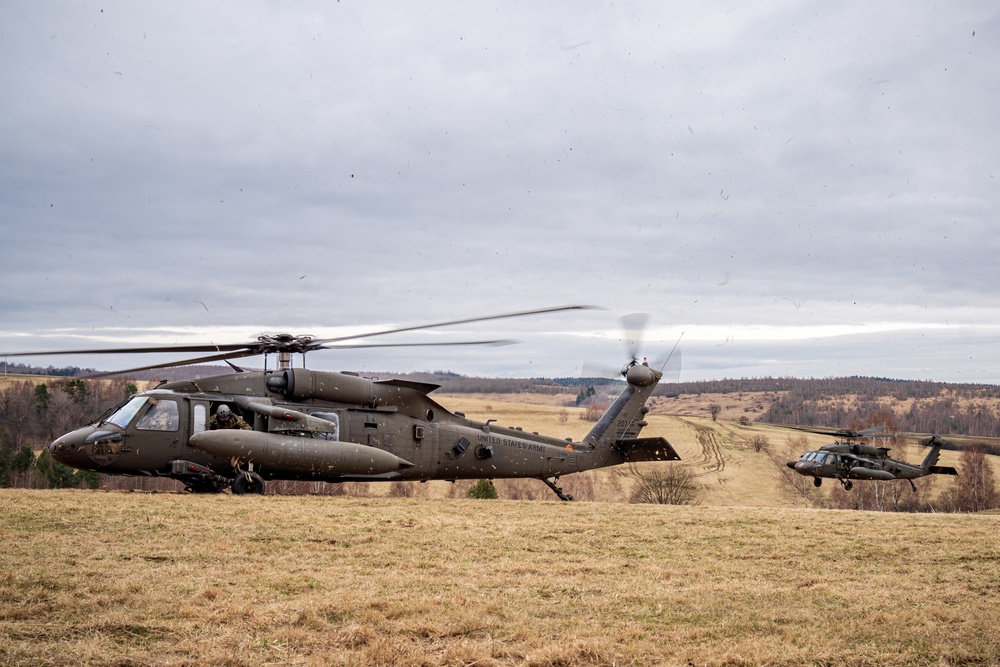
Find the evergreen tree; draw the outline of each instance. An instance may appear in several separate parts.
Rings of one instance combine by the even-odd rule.
[[[43,450],[35,462],[35,469],[48,481],[51,488],[69,488],[78,486],[80,480],[76,477],[74,469],[64,465],[52,459],[47,450]]]
[[[27,445],[25,445],[11,458],[10,465],[12,472],[24,472],[32,468],[35,463],[35,456],[33,450]]]
[[[90,394],[85,382],[81,379],[75,379],[68,382],[65,387],[65,391],[75,403],[83,403]]]
[[[13,449],[12,443],[6,431],[0,428],[0,487],[9,487],[11,484],[12,469]]]
[[[467,497],[475,499],[496,499],[499,497],[496,489],[491,480],[484,479],[480,479],[477,483],[470,488],[468,492]]]
[[[51,396],[45,384],[41,383],[35,387],[34,396],[40,413],[44,413],[48,409]]]

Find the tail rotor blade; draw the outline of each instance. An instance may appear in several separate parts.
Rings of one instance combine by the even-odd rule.
[[[682,366],[682,357],[681,350],[676,344],[671,353],[664,362],[660,369],[663,376],[662,381],[668,383],[676,383],[680,381],[680,377]]]
[[[623,316],[620,320],[623,332],[623,337],[622,339],[626,346],[628,357],[633,361],[637,360],[642,345],[649,316],[647,313],[634,313]]]

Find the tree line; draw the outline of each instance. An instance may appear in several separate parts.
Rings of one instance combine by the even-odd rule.
[[[990,385],[948,385],[937,383],[908,383],[895,387],[892,394],[879,394],[880,385],[858,385],[842,393],[833,390],[830,385],[805,385],[788,390],[775,397],[756,421],[768,423],[810,425],[859,430],[867,426],[884,426],[897,431],[936,434],[954,434],[991,437],[1000,437],[1000,388]],[[884,415],[882,423],[860,425],[872,414]],[[1000,456],[1000,446],[984,445],[986,453]]]

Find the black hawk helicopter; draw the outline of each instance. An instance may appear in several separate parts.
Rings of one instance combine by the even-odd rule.
[[[628,385],[580,443],[471,420],[445,409],[429,396],[439,385],[400,379],[372,380],[351,372],[326,372],[291,367],[292,354],[324,349],[418,345],[405,343],[345,343],[383,335],[490,320],[587,308],[583,306],[566,306],[415,326],[326,339],[292,335],[260,336],[257,341],[228,345],[184,345],[7,354],[13,356],[92,353],[97,354],[163,352],[212,353],[201,357],[92,376],[99,377],[224,360],[236,373],[167,383],[133,396],[95,421],[58,438],[48,446],[53,459],[71,467],[113,475],[158,476],[176,479],[192,492],[218,492],[228,488],[235,494],[264,493],[266,480],[355,481],[413,481],[493,478],[536,478],[545,482],[561,500],[573,500],[558,484],[561,475],[632,462],[680,460],[678,454],[663,437],[641,438],[647,401],[663,374],[634,358],[621,372]],[[264,354],[278,354],[278,369],[247,372],[234,366],[230,360]],[[475,345],[510,341],[474,341],[444,344]]]
[[[787,428],[843,438],[829,445],[804,453],[798,461],[789,461],[786,465],[797,473],[806,476],[812,476],[816,487],[821,486],[823,478],[837,479],[847,491],[853,488],[853,480],[908,480],[915,492],[916,488],[912,480],[932,474],[957,475],[955,467],[937,465],[942,447],[950,443],[937,435],[910,433],[883,433],[884,427],[856,431],[847,429],[828,429],[809,427],[781,426]],[[918,465],[888,457],[889,448],[854,442],[861,438],[896,438],[921,439],[920,444],[931,448],[922,462]],[[983,441],[989,438],[976,438]],[[957,438],[965,436],[948,436]]]

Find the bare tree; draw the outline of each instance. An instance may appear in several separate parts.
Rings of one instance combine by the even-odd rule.
[[[604,413],[611,407],[611,401],[601,401],[593,400],[586,404],[584,411],[580,415],[581,419],[588,421],[597,422]]]
[[[703,490],[702,486],[696,482],[694,473],[685,466],[671,462],[665,466],[661,464],[644,469],[630,463],[627,472],[637,480],[630,498],[631,503],[667,504],[674,505],[691,505],[700,503]]]
[[[944,501],[949,510],[961,512],[976,512],[1000,507],[1000,496],[997,492],[993,470],[986,458],[984,449],[978,444],[964,450],[961,455],[959,466],[959,474],[952,487],[945,495]]]
[[[711,404],[708,409],[710,413],[711,417],[713,421],[717,421],[717,419],[722,410],[722,406],[718,404]]]
[[[820,491],[815,486],[811,477],[801,475],[788,468],[785,463],[791,460],[796,460],[809,449],[808,439],[803,435],[789,437],[782,452],[775,453],[772,448],[764,450],[775,463],[782,476],[788,484],[793,502],[798,505],[801,500],[809,507],[820,495]]]
[[[762,434],[754,434],[748,441],[749,444],[755,452],[759,453],[767,449],[770,445],[768,438]]]

